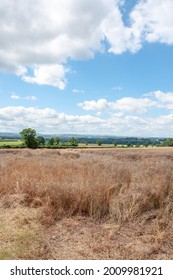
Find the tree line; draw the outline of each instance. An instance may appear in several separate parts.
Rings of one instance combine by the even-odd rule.
[[[49,137],[37,136],[36,132],[37,131],[31,128],[25,128],[20,132],[22,143],[22,145],[16,147],[38,148],[42,147],[53,148],[57,148],[76,147],[81,143],[87,146],[87,145],[92,144],[97,144],[98,146],[102,146],[102,144],[110,144],[116,146],[136,147],[145,146],[145,147],[150,146],[173,146],[173,138],[149,138],[127,137],[109,137],[103,136],[105,137],[84,136],[76,138],[77,137],[71,137],[63,136],[61,140],[58,136],[53,137]],[[11,147],[9,141],[9,145],[4,146],[6,147]]]
[[[27,129],[24,129],[20,132],[21,138],[22,141],[27,148],[31,148],[46,147],[51,147],[60,146],[58,147],[68,146],[77,147],[78,145],[78,141],[75,137],[71,137],[68,142],[62,142],[59,137],[52,137],[46,141],[44,137],[42,136],[36,136],[36,130],[29,128],[25,128]]]
[[[27,148],[47,147],[64,147],[68,146],[77,147],[79,143],[84,143],[88,146],[88,143],[96,143],[99,147],[103,144],[112,144],[115,146],[122,145],[126,145],[127,147],[140,146],[146,146],[144,147],[151,146],[173,146],[173,138],[163,139],[144,138],[128,137],[121,138],[114,140],[111,138],[99,138],[101,139],[93,138],[89,139],[81,138],[80,140],[74,137],[72,137],[67,141],[63,141],[58,137],[52,137],[47,140],[42,136],[36,136],[36,130],[29,128],[24,128],[20,133],[22,142],[24,143]]]

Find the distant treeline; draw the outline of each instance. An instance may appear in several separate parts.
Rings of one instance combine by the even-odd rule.
[[[46,147],[50,148],[59,147],[67,147],[71,146],[76,147],[80,144],[87,145],[97,144],[99,146],[106,144],[108,145],[119,146],[125,146],[130,147],[137,146],[135,147],[142,146],[146,146],[144,147],[151,146],[173,146],[173,138],[158,138],[152,137],[154,138],[148,137],[149,138],[135,137],[124,137],[102,136],[85,136],[75,135],[75,137],[71,137],[71,135],[50,136],[44,135],[40,136],[36,136],[36,131],[31,129],[25,129],[18,135],[22,134],[20,135],[22,136],[16,137],[16,133],[13,137],[12,133],[11,135],[3,135],[0,134],[0,142],[7,141],[8,143],[8,147],[10,147],[10,141],[22,139],[23,141],[23,145],[16,145],[20,147],[28,146],[27,141],[25,140],[31,139],[35,146],[36,147]],[[28,130],[29,132],[29,137],[28,134]],[[26,134],[28,138],[26,138]],[[31,134],[34,133],[34,135]]]
[[[153,146],[162,145],[165,140],[166,139],[160,138],[146,138],[128,137],[117,137],[115,138],[111,137],[105,138],[107,137],[95,137],[97,138],[91,137],[93,138],[79,138],[79,143],[85,143],[92,144],[97,143],[98,139],[101,143],[102,144],[112,144],[116,146],[117,145],[137,146],[143,145],[144,146]]]

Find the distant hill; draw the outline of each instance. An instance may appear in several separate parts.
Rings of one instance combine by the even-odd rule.
[[[18,133],[14,133],[4,132],[0,132],[0,138],[13,139],[13,138],[16,139],[21,138],[20,134]]]

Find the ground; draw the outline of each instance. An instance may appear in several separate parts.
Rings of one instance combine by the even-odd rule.
[[[122,148],[102,149],[82,149],[56,150],[39,149],[35,150],[21,149],[0,149],[0,259],[72,259],[76,260],[93,259],[173,259],[173,182],[172,178],[173,172],[173,148]]]

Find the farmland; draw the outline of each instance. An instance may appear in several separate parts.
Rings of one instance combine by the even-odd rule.
[[[173,259],[173,164],[173,148],[147,148],[81,149],[58,150],[38,149],[34,150],[24,149],[0,149],[0,259]]]
[[[3,147],[8,146],[12,147],[16,146],[20,146],[22,143],[20,140],[16,139],[0,139],[0,148]]]

